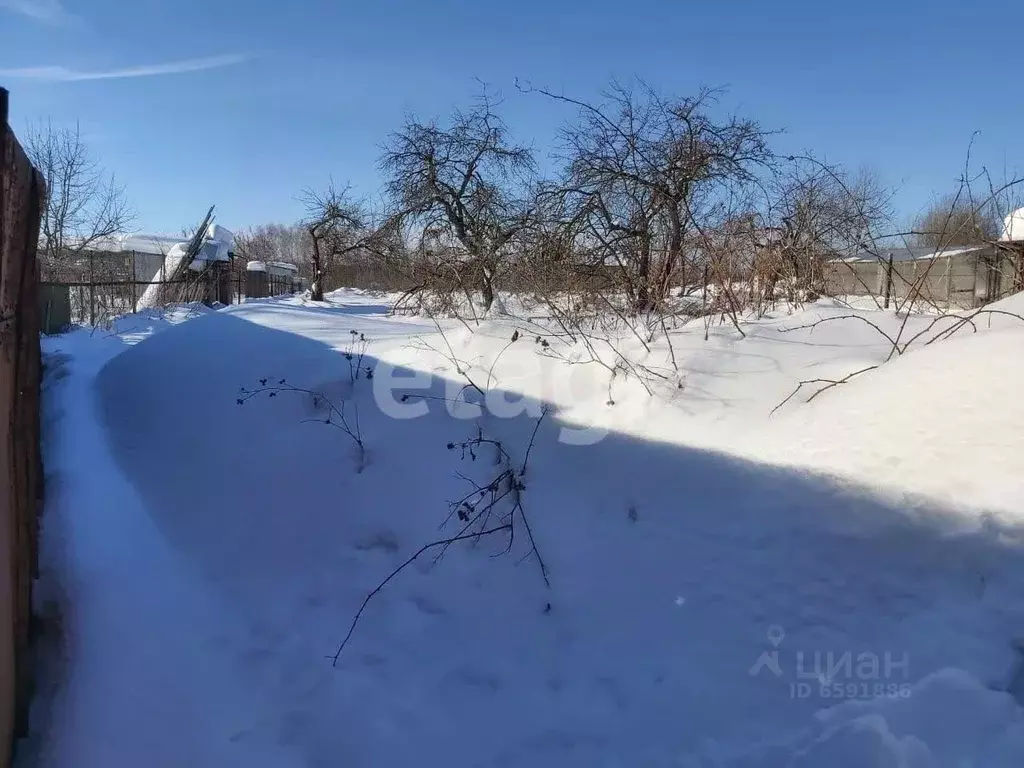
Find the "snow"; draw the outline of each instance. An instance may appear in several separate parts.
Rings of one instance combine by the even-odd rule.
[[[454,320],[390,316],[389,297],[341,290],[319,305],[299,296],[252,301],[229,309],[121,319],[112,334],[75,333],[47,340],[47,505],[44,521],[44,579],[63,606],[67,658],[54,696],[36,717],[36,765],[58,768],[129,765],[262,766],[374,765],[603,766],[1017,766],[1024,751],[1024,713],[1014,696],[1024,625],[1024,508],[1021,382],[1024,325],[1005,315],[976,315],[949,339],[925,345],[949,320],[853,308],[831,301],[745,320],[743,337],[728,323],[692,321],[672,329],[672,349],[621,329],[593,348],[551,332],[543,318],[493,317],[469,328]],[[368,593],[424,544],[455,531],[446,504],[495,474],[494,453],[482,445],[475,461],[445,446],[471,438],[479,427],[522,463],[535,430],[521,498],[551,579],[548,589],[521,527],[506,554],[502,535],[454,545],[437,564],[429,554],[404,570],[369,602],[335,668],[331,658]],[[342,431],[325,424],[324,398],[357,410],[365,457]],[[880,366],[814,398],[805,390],[771,414],[802,379],[842,377],[872,365]],[[466,419],[467,376],[488,391],[489,412]],[[646,384],[606,368],[622,357],[658,373]],[[308,390],[247,398],[263,379]],[[883,333],[915,342],[896,360]],[[1024,297],[1012,297],[993,308],[1019,313]],[[515,297],[503,297],[506,310],[523,315]],[[554,408],[536,428],[543,403]],[[399,381],[395,398],[382,385]]]
[[[1024,347],[1024,326],[952,339],[911,352],[862,377],[850,381],[837,396],[819,398],[779,421],[777,434],[765,435],[764,449],[774,447],[784,463],[839,472],[863,481],[927,494],[945,504],[1006,512],[1011,518],[1019,513],[1024,493],[1024,434],[1008,425],[1024,425],[1024,403],[1018,395],[1020,382],[1024,381],[1024,356],[1009,352]],[[957,370],[969,371],[969,375],[949,375]],[[977,393],[983,381],[984,396]]]
[[[60,339],[61,352],[47,355],[48,407],[45,420],[47,501],[42,538],[44,569],[38,600],[60,599],[68,642],[75,651],[70,668],[63,668],[59,704],[50,709],[44,743],[29,743],[24,749],[48,765],[141,765],[180,766],[194,762],[225,765],[287,766],[272,744],[242,743],[204,739],[197,749],[196,741],[217,722],[237,722],[239,727],[259,712],[259,698],[239,685],[241,678],[226,678],[214,645],[224,639],[224,608],[189,571],[154,526],[132,485],[124,478],[108,453],[92,380],[103,363],[127,345],[203,312],[196,307],[182,307],[165,314],[147,313],[120,320],[112,333],[94,335],[82,329]],[[171,740],[164,731],[168,723],[183,729]],[[155,580],[134,578],[139,574],[166,576]],[[188,659],[185,664],[168,663],[175,658]]]
[[[871,700],[852,700],[822,711],[816,716],[815,733],[778,750],[778,754],[762,753],[738,759],[732,764],[737,765],[849,768],[868,766],[900,768],[931,768],[935,766],[994,765],[1016,765],[1024,751],[1024,726],[1017,703],[1008,694],[993,692],[980,685],[976,679],[957,669],[944,669],[927,676],[910,689],[907,696],[882,697]]]
[[[246,271],[265,272],[269,271],[271,274],[286,275],[290,275],[295,276],[298,272],[298,267],[293,263],[276,261],[268,262],[254,260],[247,262]]]
[[[999,240],[1006,241],[1024,241],[1024,207],[1013,211],[1005,217],[1003,225],[1003,231]]]
[[[234,236],[230,231],[219,225],[211,224],[207,230],[205,240],[190,267],[194,269],[202,269],[206,263],[218,261],[229,261],[234,244]]]
[[[160,295],[163,281],[175,279],[179,265],[187,257],[188,242],[177,242],[168,249],[157,252],[163,255],[163,267],[158,269],[139,300],[138,306],[144,309],[152,309],[160,304]],[[205,239],[198,252],[188,266],[190,270],[201,271],[212,261],[229,261],[235,238],[232,233],[219,225],[211,224],[206,231]]]
[[[182,251],[187,245],[187,238],[180,235],[172,235],[137,233],[131,233],[99,238],[91,243],[91,250],[114,253],[134,251],[141,254],[168,256],[173,250]],[[227,260],[234,243],[234,234],[220,225],[210,224],[205,235],[206,243],[201,258],[206,261]]]
[[[112,253],[134,251],[138,253],[156,255],[165,255],[175,245],[181,242],[183,238],[179,235],[150,234],[138,232],[99,238],[90,245],[92,250]]]
[[[217,224],[209,224],[206,236],[208,240],[227,245],[229,249],[233,247],[234,243],[234,237],[233,233],[222,226]]]
[[[139,299],[138,306],[143,309],[152,309],[158,306],[160,302],[160,292],[163,285],[163,277],[169,279],[174,276],[179,265],[186,256],[187,243],[177,243],[163,256],[164,262],[163,267],[156,272],[152,281],[146,287]]]
[[[848,263],[885,263],[891,255],[894,262],[924,261],[939,258],[953,258],[985,250],[987,246],[949,246],[936,249],[929,246],[922,246],[887,248],[879,248],[876,252],[856,254],[838,259],[840,261]]]

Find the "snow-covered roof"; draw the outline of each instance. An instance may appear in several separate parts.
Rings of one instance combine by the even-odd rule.
[[[1024,241],[1024,207],[1014,211],[1005,217],[1003,225],[1003,231],[999,240],[1006,242],[1019,242]]]
[[[984,244],[977,245],[948,247],[938,249],[927,246],[918,246],[898,248],[879,248],[871,252],[863,252],[837,260],[848,263],[887,262],[890,256],[895,263],[930,260],[936,258],[947,258],[965,255],[984,250],[990,247]]]
[[[151,234],[138,232],[118,235],[97,239],[90,244],[89,251],[114,253],[134,251],[138,253],[157,255],[168,255],[175,245],[186,245],[190,238],[178,235]],[[228,229],[212,223],[206,233],[206,243],[197,258],[204,261],[219,260],[226,260],[228,254],[234,245],[234,236]]]
[[[265,262],[263,261],[254,260],[247,262],[246,271],[262,272],[266,272],[279,275],[283,274],[296,275],[298,272],[298,267],[293,263],[277,261]]]
[[[205,234],[205,239],[195,257],[193,265],[197,262],[201,264],[217,261],[228,261],[234,244],[234,236],[230,231],[218,225],[211,224]]]
[[[100,252],[116,253],[133,251],[144,254],[161,255],[167,255],[173,247],[187,239],[179,235],[168,235],[137,233],[131,233],[100,238],[89,244],[89,250]]]

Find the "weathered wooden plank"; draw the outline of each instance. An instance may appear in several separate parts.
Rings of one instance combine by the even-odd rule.
[[[0,88],[0,113],[3,136],[0,145],[0,559],[4,563],[0,570],[0,766],[8,766],[13,739],[26,728],[29,682],[26,660],[30,631],[32,581],[36,570],[38,517],[42,486],[39,440],[40,361],[36,253],[42,197],[42,182],[19,145],[7,122],[7,92]]]
[[[10,241],[14,214],[11,202],[17,190],[11,159],[13,138],[7,128],[7,93],[0,88],[0,128],[3,132],[0,142],[0,490],[0,560],[3,566],[0,570],[0,765],[8,766],[15,724],[15,653],[13,575],[15,566],[13,554],[13,537],[14,513],[9,472],[13,462],[11,408],[13,404],[12,390],[14,385],[12,353],[13,309],[8,303],[9,261],[8,252],[14,248]]]

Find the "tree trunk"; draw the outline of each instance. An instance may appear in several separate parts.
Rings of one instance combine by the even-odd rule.
[[[494,273],[488,266],[484,265],[481,269],[482,284],[481,289],[483,304],[483,312],[489,312],[494,302],[494,292],[493,281]]]
[[[313,252],[312,256],[313,264],[313,278],[311,286],[311,300],[319,302],[324,301],[323,276],[323,272],[320,249],[320,245],[315,233],[311,232],[312,236]]]
[[[649,237],[643,237],[640,246],[640,252],[637,264],[637,291],[634,309],[637,312],[645,312],[650,310],[652,306],[650,269],[651,265],[651,245]]]
[[[893,283],[893,256],[890,252],[886,265],[885,274],[884,299],[884,309],[888,309],[890,305],[891,295]]]
[[[666,256],[663,264],[661,277],[659,281],[657,295],[653,297],[652,306],[656,306],[666,299],[670,293],[672,277],[678,265],[682,265],[683,230],[681,218],[677,208],[673,205],[669,206],[669,216],[670,234]],[[683,288],[685,291],[685,274],[683,274]]]

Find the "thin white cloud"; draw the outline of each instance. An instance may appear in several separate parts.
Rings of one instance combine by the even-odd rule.
[[[237,54],[228,54],[211,57],[191,59],[152,65],[143,65],[116,69],[91,71],[72,70],[61,66],[50,66],[4,69],[0,69],[0,77],[52,82],[74,82],[144,77],[179,74],[213,69],[240,64],[247,60],[248,56]]]
[[[21,14],[38,21],[51,24],[59,24],[71,21],[74,17],[67,11],[59,0],[0,0],[0,7]]]

